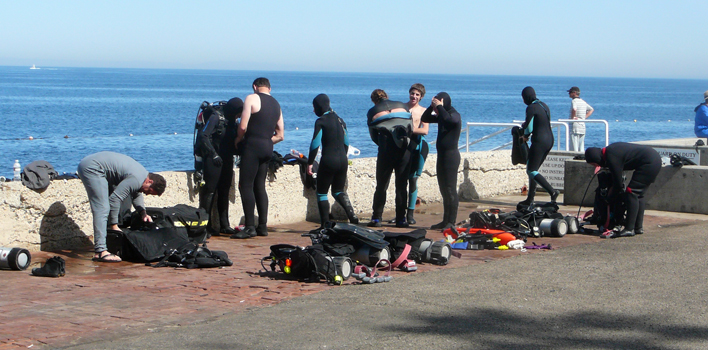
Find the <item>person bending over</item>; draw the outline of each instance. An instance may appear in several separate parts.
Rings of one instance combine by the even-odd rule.
[[[425,95],[425,87],[421,83],[416,83],[411,86],[409,90],[409,99],[407,106],[411,114],[412,122],[412,133],[410,149],[411,149],[411,169],[408,181],[409,186],[408,193],[408,203],[406,219],[409,224],[415,224],[414,214],[418,191],[417,180],[422,174],[427,156],[429,152],[429,146],[425,138],[429,130],[429,124],[421,121],[421,117],[426,108],[419,104],[421,100]]]
[[[554,138],[550,122],[550,111],[547,105],[536,97],[535,90],[529,86],[522,90],[522,97],[525,104],[527,105],[525,122],[521,125],[524,132],[523,139],[525,143],[531,137],[531,145],[529,149],[526,171],[529,179],[529,186],[527,199],[519,203],[518,206],[532,206],[534,201],[537,185],[541,185],[551,196],[551,202],[555,203],[560,192],[554,189],[543,176],[539,173],[539,169],[545,160],[554,143]]]
[[[245,229],[233,235],[230,238],[241,239],[251,238],[257,236],[267,236],[268,197],[265,186],[268,164],[273,154],[273,145],[284,139],[284,125],[282,113],[279,103],[270,95],[271,89],[268,79],[264,78],[257,78],[252,85],[254,93],[246,97],[238,130],[236,146],[241,155],[240,162],[239,192],[241,196],[245,219]],[[256,228],[254,208],[258,208],[259,222]]]
[[[94,242],[94,252],[93,261],[104,262],[120,262],[121,258],[108,252],[106,243],[107,229],[118,230],[119,214],[122,202],[130,197],[135,208],[145,222],[152,222],[150,216],[146,213],[143,194],[161,196],[166,186],[165,178],[158,174],[150,173],[140,164],[129,156],[113,152],[104,151],[87,156],[80,161],[77,171],[87,193],[93,218]]]
[[[320,216],[321,228],[329,221],[330,206],[328,201],[327,194],[330,187],[334,198],[344,209],[351,223],[358,224],[359,221],[344,189],[347,180],[348,160],[347,156],[349,144],[346,123],[331,109],[329,97],[325,94],[318,94],[313,101],[314,114],[319,117],[315,123],[314,132],[310,147],[307,173],[313,175],[313,164],[319,149],[321,148],[322,154],[317,173],[316,191]]]
[[[649,146],[620,142],[616,142],[604,148],[590,147],[585,152],[586,162],[597,167],[604,167],[610,171],[613,183],[608,196],[611,202],[616,201],[620,195],[626,196],[627,212],[625,226],[622,231],[613,233],[608,236],[602,236],[611,238],[632,236],[643,233],[643,218],[646,204],[645,195],[649,187],[656,179],[662,167],[661,155]],[[624,187],[623,170],[634,170],[632,177],[628,185]]]
[[[438,132],[436,144],[437,156],[436,168],[439,188],[443,199],[444,210],[443,219],[440,223],[433,225],[430,229],[444,229],[450,226],[455,227],[459,202],[457,188],[457,177],[461,159],[458,146],[461,129],[461,116],[451,104],[451,97],[445,92],[440,92],[433,98],[430,106],[426,109],[421,119],[424,123],[438,123]]]
[[[222,106],[223,118],[217,114],[212,114],[204,127],[200,130],[197,138],[200,151],[204,160],[204,177],[205,185],[200,189],[199,196],[200,207],[205,209],[211,220],[211,217],[215,193],[219,222],[218,231],[208,233],[214,235],[226,234],[231,235],[237,233],[230,226],[228,214],[229,204],[229,194],[233,180],[236,131],[236,119],[243,111],[243,101],[239,98],[235,97]]]
[[[382,224],[382,217],[386,199],[386,193],[392,173],[395,171],[396,213],[396,227],[409,227],[406,220],[407,196],[407,184],[410,171],[410,154],[409,142],[411,134],[411,115],[403,102],[390,101],[386,92],[380,89],[375,89],[371,95],[371,101],[376,105],[367,112],[367,122],[372,140],[378,145],[376,172],[376,187],[373,200],[373,214],[368,226],[379,228]]]

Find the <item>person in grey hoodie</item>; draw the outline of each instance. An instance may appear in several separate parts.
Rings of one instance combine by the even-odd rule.
[[[82,159],[78,167],[78,174],[83,183],[87,193],[93,217],[94,241],[94,254],[93,261],[104,262],[120,262],[121,258],[108,252],[106,243],[107,229],[120,230],[118,222],[121,203],[131,196],[133,205],[140,214],[143,221],[148,222],[152,221],[145,209],[143,194],[160,196],[164,192],[166,185],[165,179],[159,174],[150,173],[140,164],[129,156],[113,152],[106,151],[89,155]]]

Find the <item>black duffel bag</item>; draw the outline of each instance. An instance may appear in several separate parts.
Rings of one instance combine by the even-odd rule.
[[[148,229],[163,228],[169,227],[174,228],[179,232],[183,232],[191,240],[197,243],[202,243],[206,241],[207,229],[209,223],[207,211],[202,208],[197,208],[182,204],[179,204],[173,207],[163,207],[165,208],[150,207],[146,208],[146,212],[152,219],[152,224],[143,222],[141,216],[138,212],[133,212],[131,220],[131,229],[136,230],[143,230],[147,227]]]
[[[185,231],[172,227],[165,227],[152,230],[133,230],[129,228],[124,228],[123,231],[111,230],[107,230],[107,248],[110,253],[120,256],[122,260],[127,261],[140,263],[158,261],[162,259],[171,251],[187,244],[190,240]]]

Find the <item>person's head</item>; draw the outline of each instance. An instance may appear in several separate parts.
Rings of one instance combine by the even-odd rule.
[[[602,149],[600,148],[594,147],[590,147],[586,149],[585,154],[585,158],[586,162],[597,167],[603,165],[603,160]]]
[[[256,79],[255,79],[253,83],[253,88],[254,92],[263,92],[265,89],[268,93],[271,89],[270,83],[268,79],[264,77],[260,77]]]
[[[522,97],[525,104],[528,105],[532,104],[537,99],[535,91],[532,87],[528,86],[522,90]]]
[[[708,90],[704,92],[704,102],[707,102],[708,104]]]
[[[411,86],[409,90],[409,97],[411,102],[414,102],[414,104],[418,104],[422,99],[425,95],[425,88],[423,84],[417,83]]]
[[[243,108],[243,102],[239,97],[235,97],[230,99],[223,108],[224,116],[227,120],[231,121],[235,121],[239,117],[242,112]]]
[[[166,186],[166,181],[163,176],[153,173],[149,173],[147,178],[144,181],[141,187],[140,192],[144,193],[147,195],[155,195],[160,196],[164,193]]]
[[[371,94],[371,101],[375,104],[376,104],[384,100],[388,99],[388,95],[387,94],[384,90],[380,89],[375,89]]]
[[[319,117],[325,114],[326,112],[331,111],[330,102],[329,97],[325,94],[319,94],[314,98],[312,104],[313,102],[314,113]]]
[[[448,111],[452,108],[450,95],[445,92],[440,92],[434,97],[437,99],[442,101],[444,109]]]
[[[578,87],[574,86],[567,90],[570,98],[578,98],[580,95],[580,90]]]

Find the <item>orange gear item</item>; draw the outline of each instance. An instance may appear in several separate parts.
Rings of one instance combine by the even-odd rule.
[[[485,234],[496,234],[507,233],[506,231],[500,230],[490,229],[474,228],[458,227],[455,232],[450,228],[445,229],[443,232],[444,237],[447,239],[452,236],[452,241],[457,240],[459,237],[460,233],[467,233],[468,229],[469,229],[469,234],[478,234],[476,233]]]

